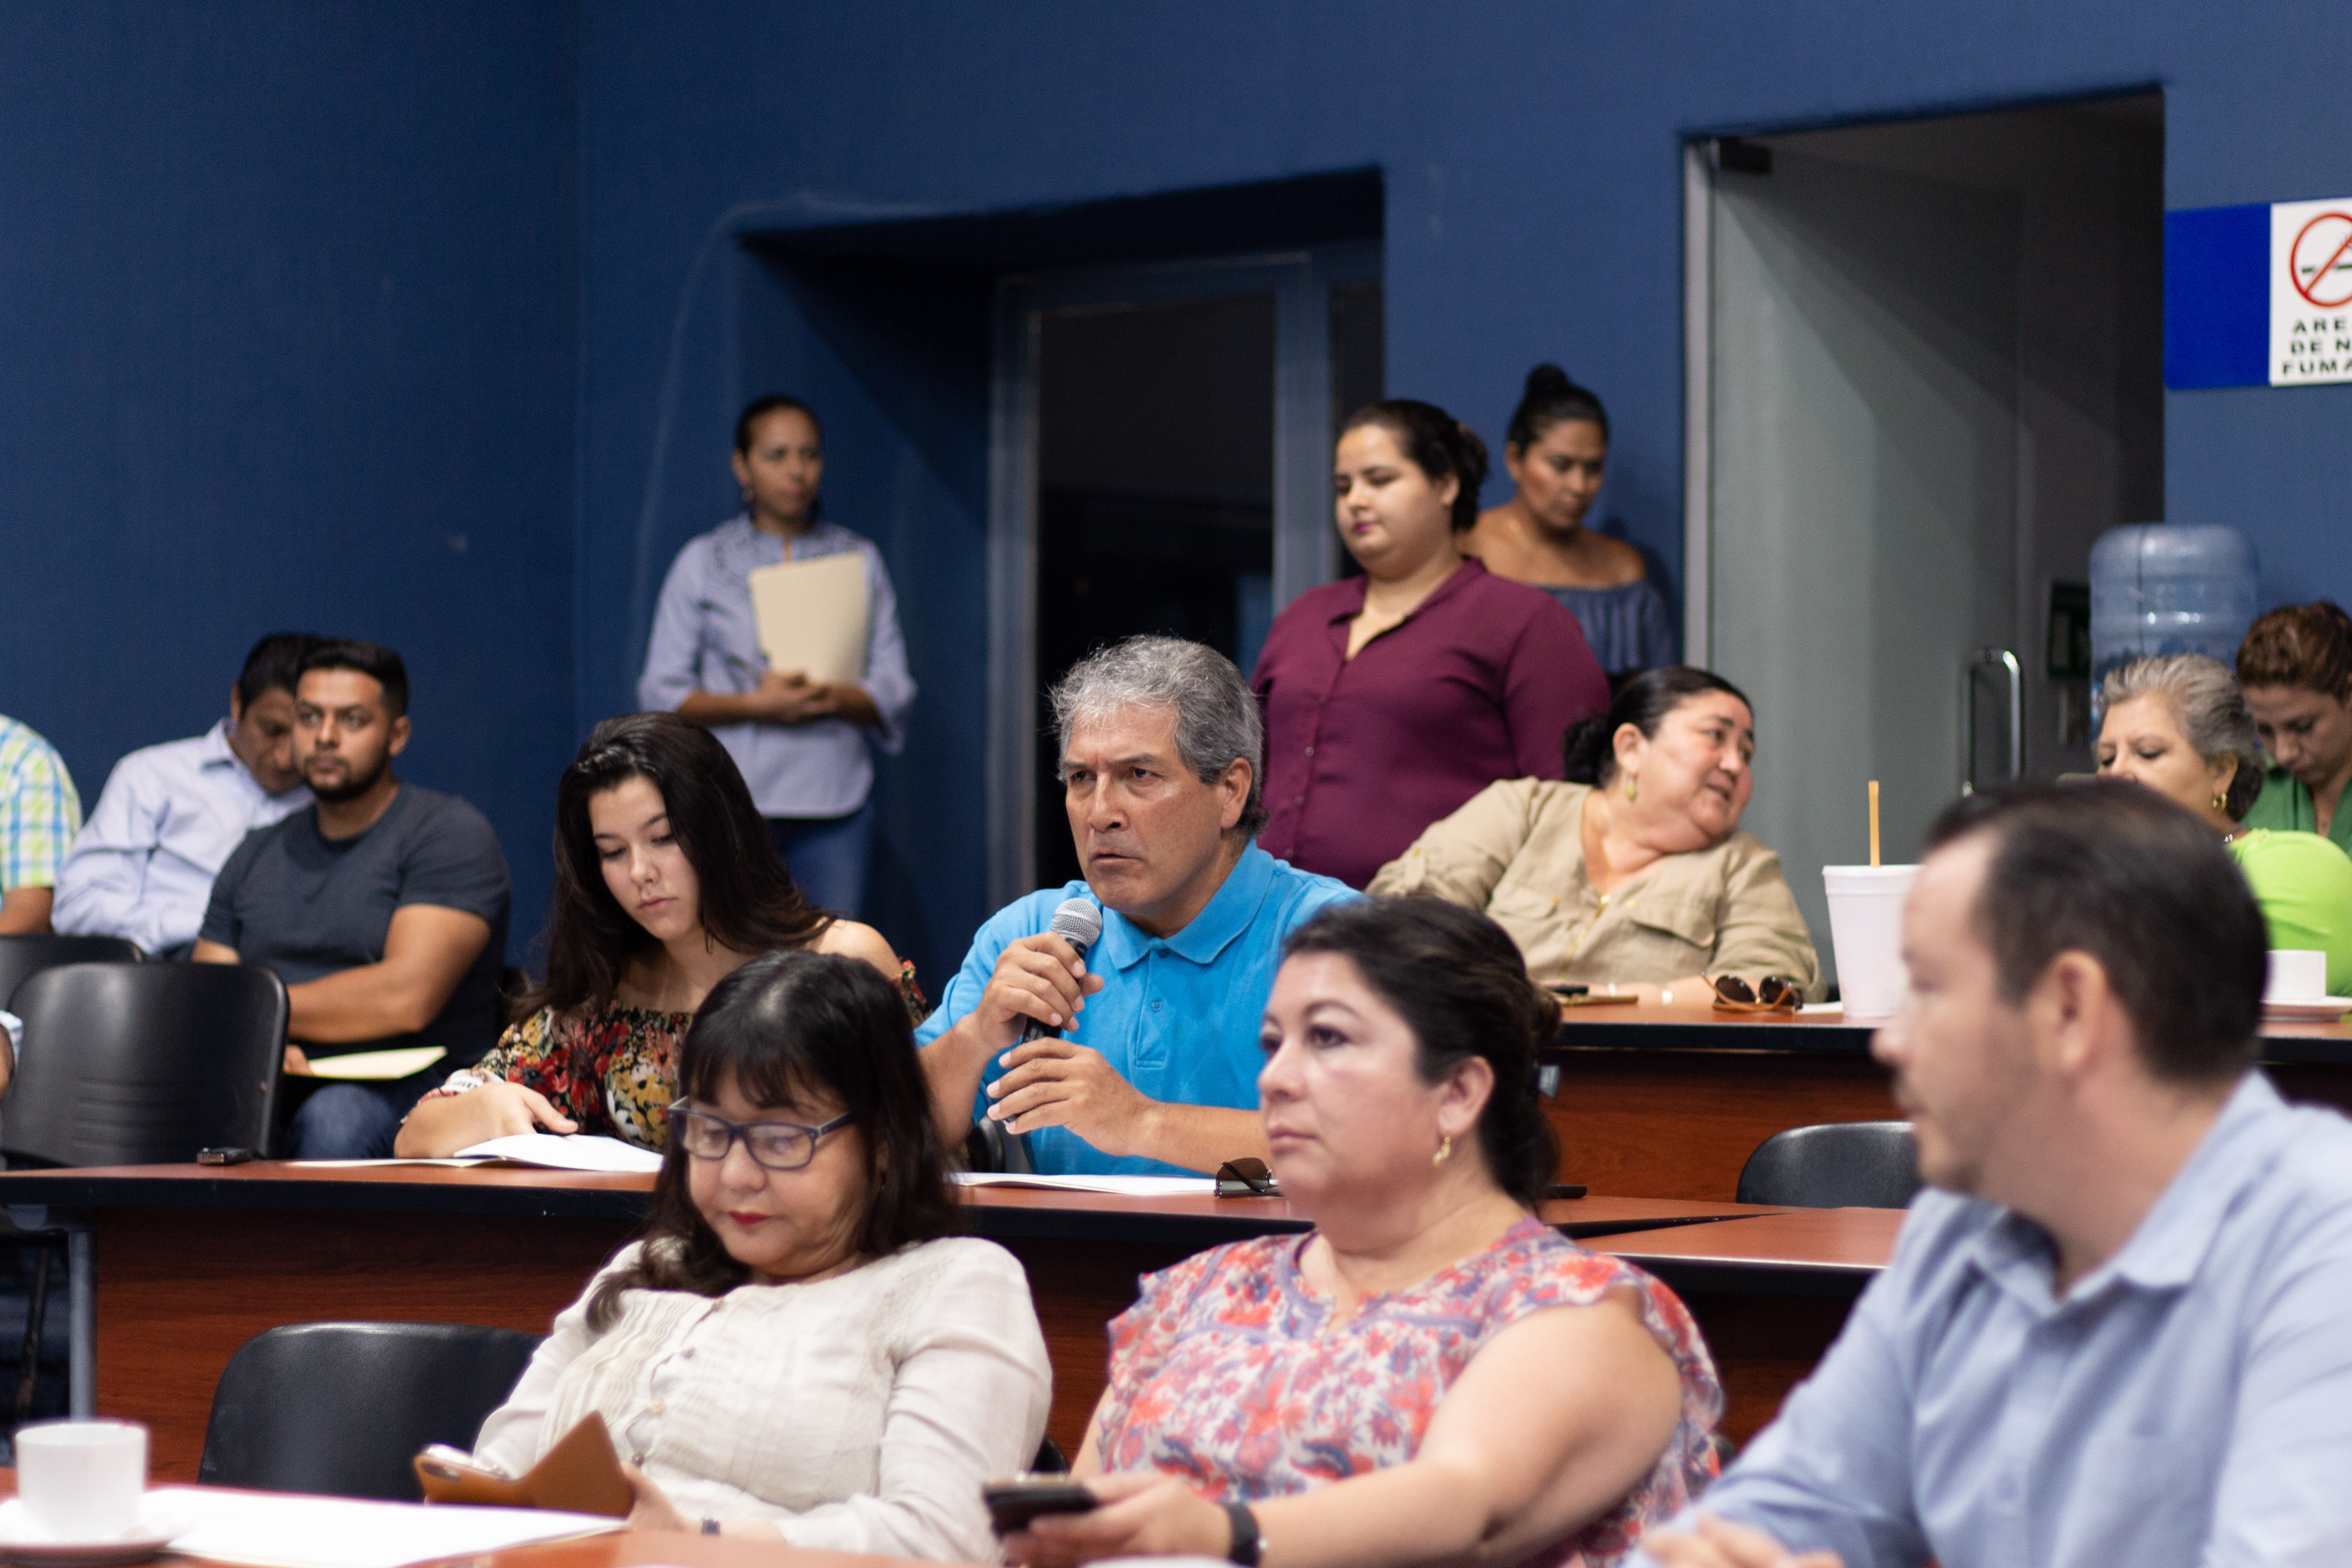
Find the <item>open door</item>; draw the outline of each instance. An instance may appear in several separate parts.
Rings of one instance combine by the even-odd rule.
[[[1886,858],[1916,860],[1928,822],[1962,789],[2021,774],[2045,777],[2090,766],[2081,677],[2051,658],[2050,616],[2087,576],[2088,545],[2106,527],[2152,517],[2161,493],[2160,251],[2143,242],[2161,225],[2161,101],[2148,99],[1708,143],[1693,149],[1690,205],[1694,450],[1690,525],[1691,654],[1750,693],[1758,716],[1757,790],[1744,824],[1780,854],[1827,964],[1832,958],[1820,867],[1867,858],[1866,782],[1882,781]]]

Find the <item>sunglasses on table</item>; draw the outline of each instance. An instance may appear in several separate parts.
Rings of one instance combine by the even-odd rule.
[[[1223,1163],[1217,1170],[1215,1196],[1221,1198],[1281,1196],[1278,1182],[1266,1163],[1255,1157],[1245,1157]]]
[[[754,1162],[768,1169],[784,1171],[800,1169],[812,1163],[819,1138],[849,1124],[854,1118],[845,1113],[816,1125],[778,1121],[738,1123],[694,1108],[683,1098],[667,1106],[667,1114],[672,1136],[690,1157],[709,1161],[723,1160],[740,1137]]]
[[[1775,975],[1766,976],[1753,988],[1735,974],[1710,978],[1717,1007],[1753,1009],[1794,1009],[1802,1004],[1801,985],[1790,977]]]

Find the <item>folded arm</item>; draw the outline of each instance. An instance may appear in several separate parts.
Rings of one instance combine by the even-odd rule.
[[[396,909],[386,935],[383,959],[289,988],[289,1039],[317,1045],[353,1044],[416,1032],[438,1017],[461,980],[487,946],[492,931],[488,922],[478,915],[421,903]],[[216,942],[199,941],[194,956],[200,962],[240,962],[238,952]]]
[[[1681,1386],[1675,1364],[1621,1292],[1593,1306],[1548,1308],[1513,1324],[1482,1347],[1440,1403],[1413,1459],[1300,1494],[1253,1503],[1271,1568],[1458,1562],[1512,1564],[1558,1542],[1612,1509],[1655,1468],[1681,1418]],[[1222,1557],[1230,1540],[1227,1515],[1170,1478],[1139,1474],[1105,1477],[1095,1483],[1098,1494],[1118,1500],[1088,1514],[1045,1520],[1011,1544],[1017,1561],[1056,1565],[1114,1555],[1180,1552]],[[1099,1472],[1092,1433],[1076,1471],[1089,1479]]]

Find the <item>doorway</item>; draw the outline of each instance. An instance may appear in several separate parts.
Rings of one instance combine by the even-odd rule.
[[[1071,665],[1094,649],[1139,632],[1177,635],[1219,649],[1247,674],[1281,606],[1335,570],[1328,513],[1329,439],[1346,398],[1379,395],[1378,246],[1339,246],[1268,256],[1105,269],[1008,280],[1000,292],[992,468],[990,773],[991,880],[999,902],[1080,877],[1055,779],[1059,753],[1044,695]]]
[[[1693,144],[1686,156],[1686,360],[1690,386],[1686,646],[1754,698],[1758,718],[1757,790],[1744,824],[1780,855],[1827,965],[1832,960],[1820,867],[1867,857],[1866,783],[1882,781],[1885,859],[1915,861],[1933,817],[1963,789],[2015,775],[2047,778],[2092,767],[2086,685],[2071,635],[2092,541],[2108,527],[2162,517],[2162,100],[2145,96]]]

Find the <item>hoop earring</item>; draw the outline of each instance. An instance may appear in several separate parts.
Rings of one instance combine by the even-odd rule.
[[[1636,777],[1629,773],[1625,777],[1623,787],[1623,796],[1629,802],[1636,800],[1638,791],[1638,781]]]
[[[2211,808],[2218,811],[2226,810],[2226,798],[2224,794],[2217,792],[2211,799]]]
[[[1453,1147],[1453,1140],[1450,1134],[1443,1134],[1440,1146],[1433,1157],[1432,1162],[1433,1166],[1442,1166],[1450,1156]]]

